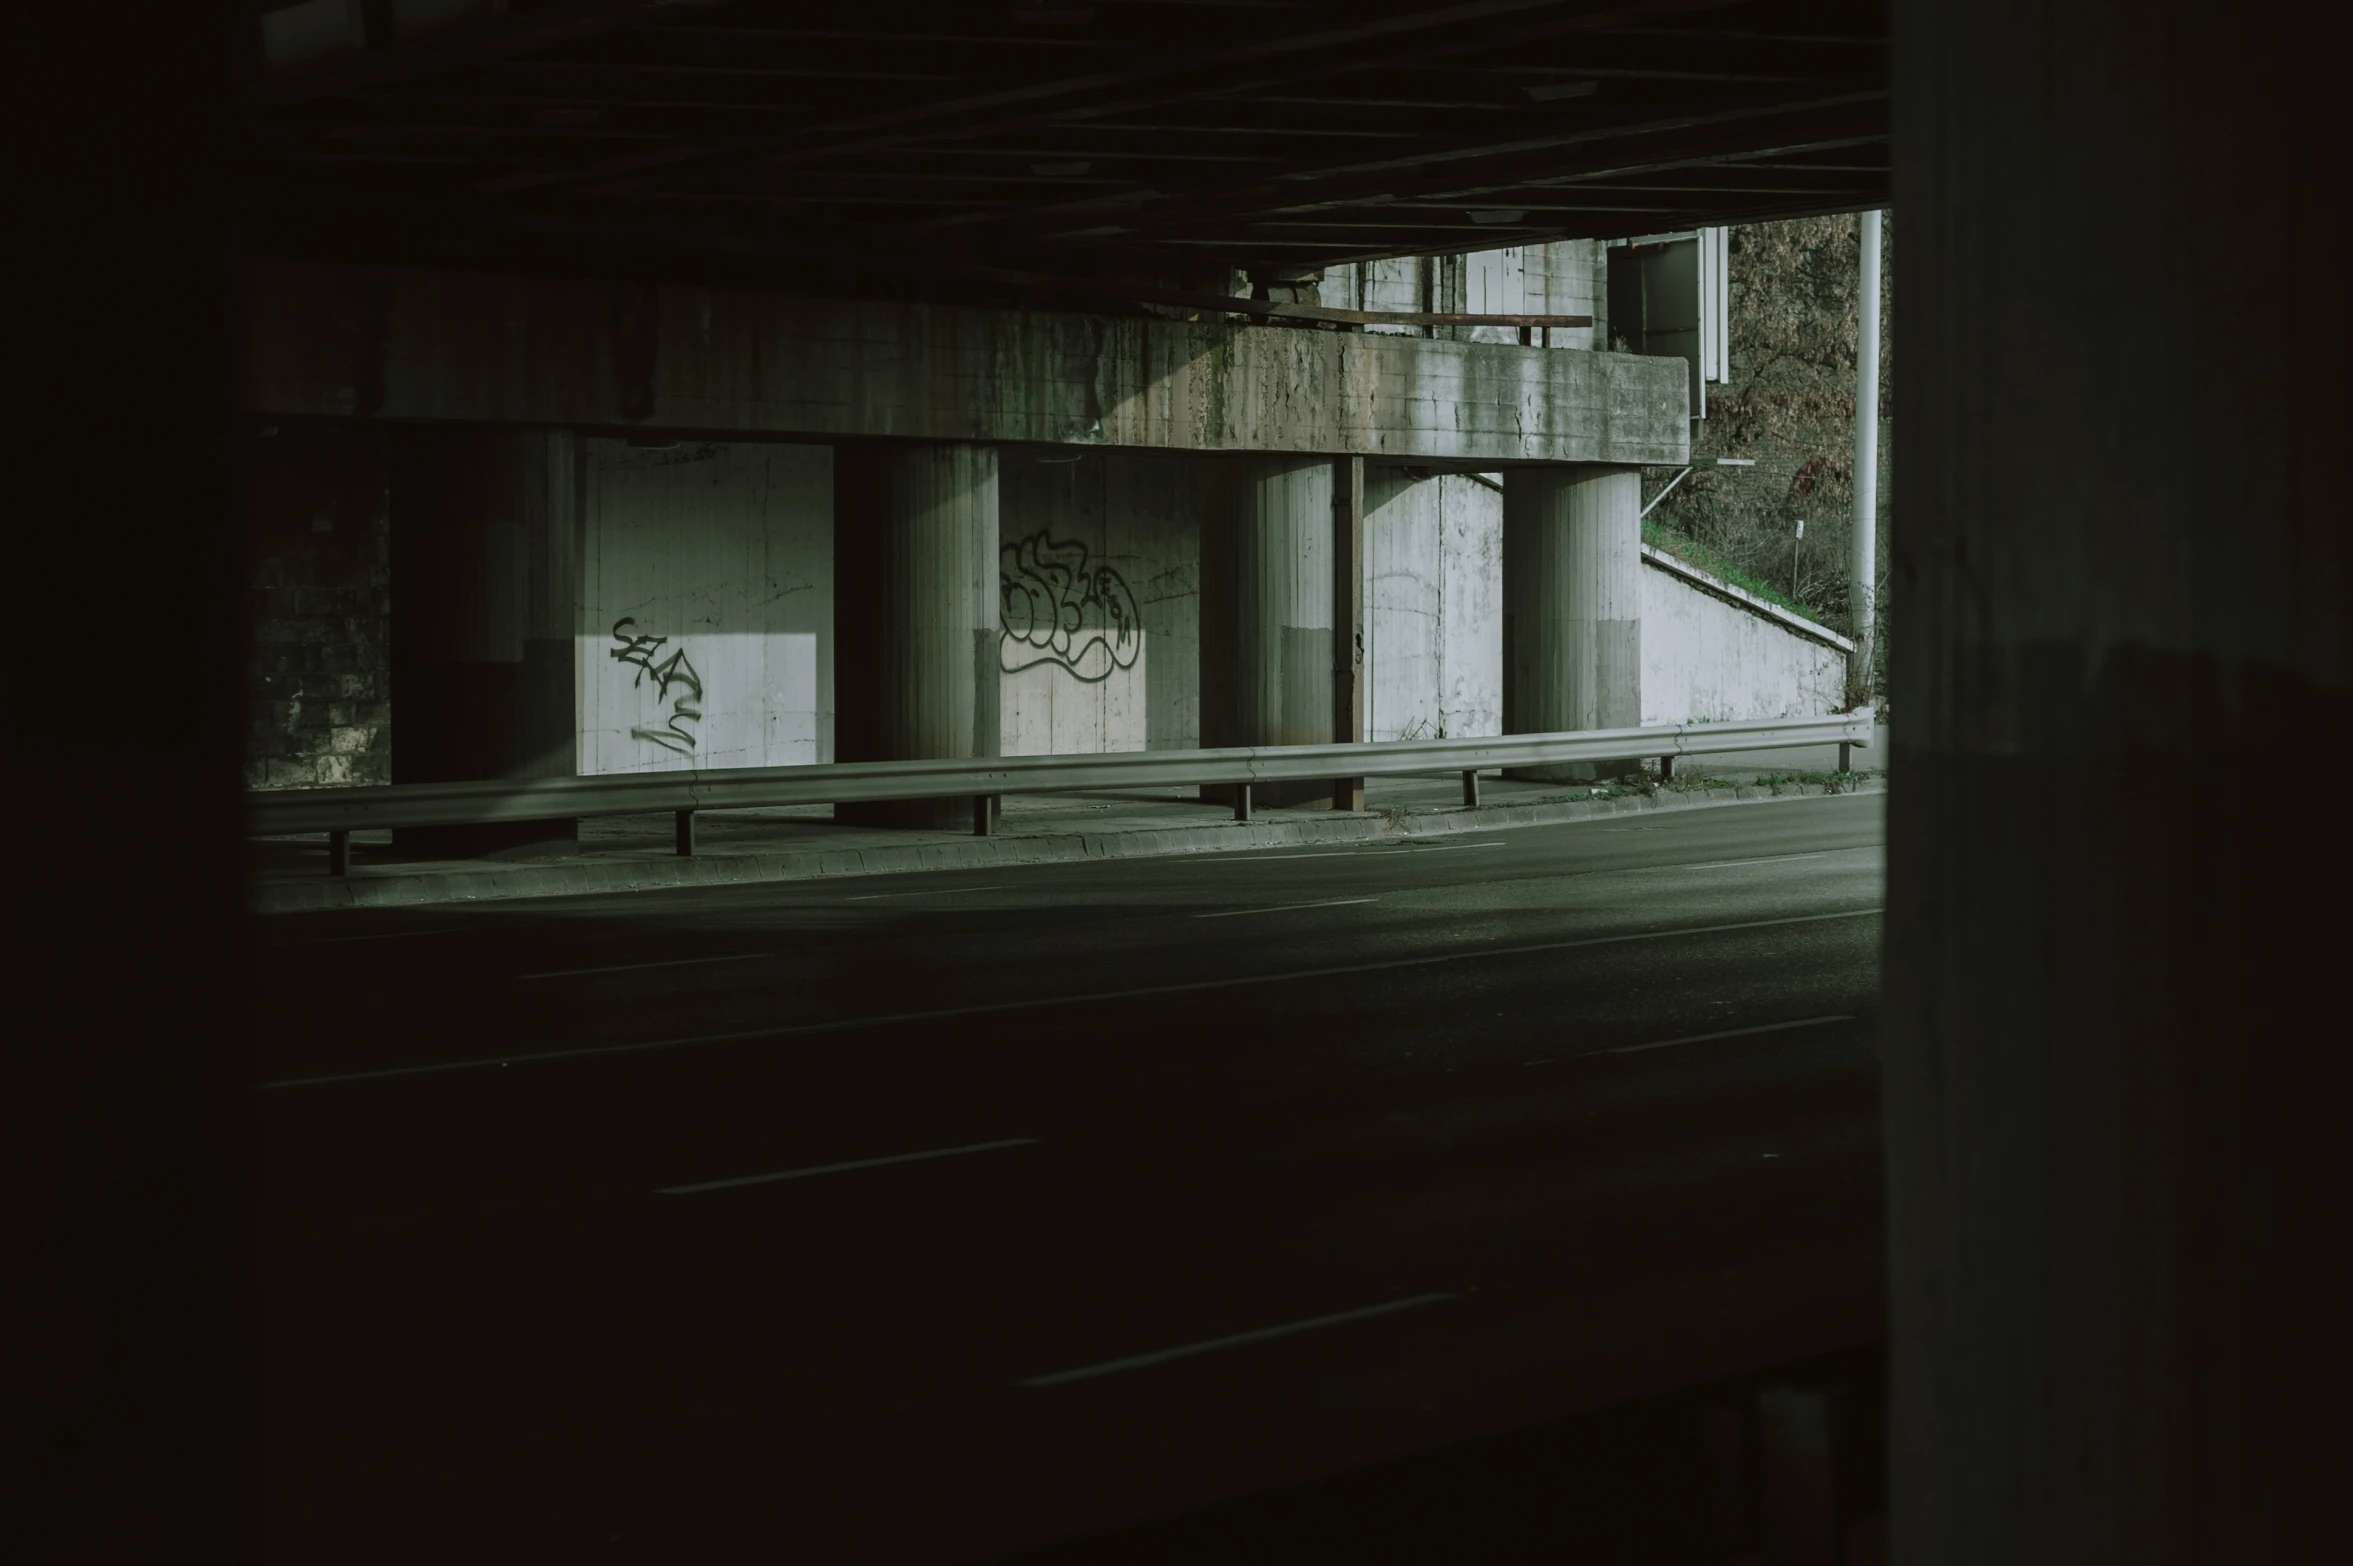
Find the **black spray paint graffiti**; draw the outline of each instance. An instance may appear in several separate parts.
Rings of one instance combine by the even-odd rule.
[[[611,635],[623,645],[609,653],[613,659],[635,666],[640,672],[632,679],[633,690],[649,675],[656,679],[660,698],[673,702],[669,722],[665,728],[632,727],[631,738],[649,741],[677,753],[690,753],[696,745],[696,734],[682,724],[700,721],[703,685],[682,648],[656,663],[654,653],[668,641],[668,637],[630,634],[625,630],[636,622],[629,616],[615,622]],[[675,699],[671,694],[673,686],[680,688]]]
[[[1086,683],[1096,683],[1134,664],[1142,651],[1142,628],[1134,598],[1118,573],[1105,565],[1089,569],[1088,549],[1080,543],[1056,543],[1043,531],[1001,548],[1001,668],[1007,673],[1051,661]]]

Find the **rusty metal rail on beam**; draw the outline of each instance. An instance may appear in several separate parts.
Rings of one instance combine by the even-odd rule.
[[[1263,312],[1268,319],[1295,319],[1365,325],[1476,326],[1550,328],[1583,328],[1593,326],[1592,315],[1556,314],[1500,314],[1358,311],[1283,303],[1269,307]]]
[[[254,791],[247,794],[249,837],[329,835],[331,874],[348,873],[351,831],[666,813],[679,816],[678,851],[693,852],[692,816],[699,811],[962,797],[988,801],[1002,794],[1202,785],[1234,786],[1236,815],[1246,820],[1252,784],[1441,772],[1461,773],[1467,802],[1476,800],[1476,775],[1483,770],[1659,758],[1668,777],[1675,757],[1837,743],[1843,770],[1849,747],[1870,744],[1875,718],[1868,710],[1850,714],[1506,736],[1369,743],[847,763],[526,779]]]
[[[1186,310],[1196,316],[1239,313],[1258,320],[1318,322],[1351,325],[1450,326],[1479,326],[1570,329],[1591,327],[1595,322],[1591,314],[1518,314],[1352,310],[1290,302],[1280,302],[1167,290],[1132,292],[1135,301]],[[1096,292],[1112,292],[1109,288],[1098,286]]]

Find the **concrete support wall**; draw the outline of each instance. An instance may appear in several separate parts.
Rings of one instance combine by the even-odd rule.
[[[1474,477],[1462,475],[1416,479],[1399,468],[1375,468],[1368,474],[1366,571],[1369,740],[1499,735],[1502,731],[1502,496]]]
[[[642,444],[592,437],[579,443],[583,518],[574,648],[578,768],[584,773],[797,764],[835,759],[833,449],[769,442]],[[999,452],[1000,536],[994,621],[1002,754],[1063,753],[1200,745],[1202,508],[1223,458],[1010,447]],[[353,424],[286,431],[254,444],[250,534],[263,594],[252,663],[255,731],[247,761],[256,786],[389,781],[390,740],[385,431]],[[1367,737],[1375,740],[1502,733],[1503,497],[1490,481],[1368,467],[1363,558]],[[1818,713],[1838,705],[1838,638],[1807,632],[1681,564],[1643,569],[1643,722]]]
[[[1637,726],[1642,719],[1642,603],[1638,473],[1627,469],[1565,467],[1513,470],[1504,478],[1503,565],[1505,662],[1504,724],[1507,734]]]
[[[2027,1562],[2104,1566],[2321,1560],[2345,1552],[2353,1409],[2353,1071],[2342,982],[2353,837],[2333,803],[2312,807],[2268,779],[2247,797],[2186,800],[2179,785],[2293,756],[2294,777],[2342,777],[2353,752],[2346,613],[2353,599],[2342,460],[2353,336],[2353,215],[2340,150],[2353,136],[2341,67],[2353,35],[2346,12],[2271,1],[2159,0],[2131,12],[1906,0],[1896,7],[1895,129],[1908,300],[1896,376],[1908,431],[1892,530],[1895,747],[1888,825],[1883,1044],[1891,1243],[1891,1557],[1910,1566]]]
[[[1201,664],[1202,676],[1202,743],[1205,747],[1329,743],[1333,732],[1333,616],[1331,563],[1333,473],[1330,461],[1241,456],[1216,462],[1206,478],[1202,530]],[[1272,792],[1271,804],[1330,792],[1328,785],[1299,785]]]
[[[1840,640],[1827,633],[1813,637],[1790,627],[1787,622],[1737,602],[1735,589],[1712,593],[1689,580],[1689,574],[1646,563],[1641,573],[1642,723],[1650,724],[1829,714],[1843,707],[1848,655]]]
[[[921,443],[848,442],[835,447],[834,478],[838,756],[847,761],[998,755],[1001,734],[999,648],[999,454],[995,447]],[[953,800],[889,802],[836,806],[836,819],[867,824],[948,827],[970,822],[969,805]]]
[[[1468,475],[1415,479],[1403,470],[1375,468],[1369,483],[1366,574],[1372,740],[1503,733],[1503,496],[1488,483]],[[1654,561],[1646,552],[1639,578],[1641,723],[1828,714],[1841,706],[1846,650],[1842,639],[1823,628],[1811,628],[1682,562]]]
[[[582,599],[576,629],[581,771],[595,773],[815,763],[834,759],[834,598],[832,456],[826,447],[775,443],[684,443],[651,450],[610,438],[585,441],[587,517]]]
[[[384,431],[378,427],[285,428],[246,442],[246,544],[252,572],[246,782],[248,787],[304,787],[391,782],[390,618],[392,611]]]
[[[1202,460],[1127,452],[1073,452],[1014,447],[1000,455],[999,667],[1002,678],[1002,754],[1020,755],[1192,747],[1199,741],[1198,596]]]
[[[404,429],[391,432],[388,445],[389,530],[395,612],[391,624],[392,695],[399,717],[392,752],[394,782],[572,775],[578,760],[574,643],[583,524],[579,441],[565,432]],[[400,835],[404,844],[421,852],[472,853],[576,840],[576,822],[424,829]]]

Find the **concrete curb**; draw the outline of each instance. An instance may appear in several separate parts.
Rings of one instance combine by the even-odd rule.
[[[261,915],[353,908],[385,908],[851,876],[1379,841],[1564,823],[1600,817],[1689,810],[1842,793],[1883,793],[1883,776],[1835,788],[1826,784],[1756,784],[1604,799],[1421,809],[1392,818],[1379,813],[1314,813],[1163,828],[1000,836],[846,849],[811,848],[779,853],[496,864],[454,871],[405,872],[395,867],[338,878],[272,881],[253,887],[249,907]]]

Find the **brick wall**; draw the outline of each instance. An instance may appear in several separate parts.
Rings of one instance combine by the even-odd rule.
[[[390,782],[388,506],[383,436],[367,429],[283,429],[249,440],[248,523],[251,641],[246,776],[254,788]]]

